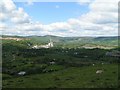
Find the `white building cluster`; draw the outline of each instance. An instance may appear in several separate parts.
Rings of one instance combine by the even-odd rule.
[[[50,41],[48,44],[44,45],[35,45],[32,47],[33,49],[46,48],[50,48],[54,46],[52,40],[51,42],[51,38]]]

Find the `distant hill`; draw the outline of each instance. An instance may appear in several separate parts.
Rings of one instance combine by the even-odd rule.
[[[85,46],[88,47],[88,46],[91,47],[101,47],[99,46],[104,47],[109,47],[113,48],[118,46],[118,39],[117,35],[116,37],[62,37],[49,35],[41,36],[28,36],[24,37],[18,36],[7,36],[3,35],[5,36],[1,36],[5,38],[6,37],[22,38],[30,39],[28,40],[32,43],[34,44],[32,45],[37,44],[44,44],[48,43],[50,39],[51,39],[55,46],[57,47],[72,48],[76,48]]]

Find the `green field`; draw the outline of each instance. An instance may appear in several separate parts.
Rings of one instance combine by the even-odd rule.
[[[48,73],[39,74],[29,75],[24,76],[20,77],[6,76],[11,78],[3,80],[3,88],[117,88],[118,86],[118,65],[116,64],[110,64],[108,65],[99,65],[93,66],[79,67],[73,67],[65,68],[65,69],[54,72]],[[96,70],[99,69],[104,69],[104,72],[101,74],[100,75],[96,74]],[[4,78],[4,75],[3,76]]]
[[[117,88],[119,79],[118,72],[118,63],[120,63],[119,59],[118,58],[119,55],[117,54],[120,49],[108,42],[112,41],[112,40],[116,42],[115,38],[110,38],[106,40],[106,38],[95,38],[96,42],[100,40],[105,44],[104,42],[108,43],[108,46],[105,47],[109,47],[110,46],[115,48],[111,49],[105,49],[97,48],[89,49],[81,48],[77,48],[75,47],[80,45],[76,42],[78,42],[78,38],[67,38],[64,40],[63,38],[53,37],[56,42],[55,43],[55,47],[50,48],[46,49],[44,48],[34,49],[30,48],[34,45],[42,43],[47,43],[47,41],[49,36],[46,37],[37,37],[37,39],[34,38],[36,37],[28,37],[32,39],[26,40],[17,41],[13,40],[3,40],[2,47],[3,45],[2,59],[3,57],[2,63],[2,67],[3,75],[2,73],[3,84],[3,88]],[[24,75],[18,75],[19,71],[20,72],[23,71],[27,73]],[[96,70],[97,71],[102,69],[102,73],[96,74]],[[109,52],[113,54],[111,55],[107,55],[106,53]],[[100,45],[100,42],[95,44]],[[87,39],[85,40],[86,42],[84,43],[87,43]],[[29,43],[32,46],[28,46]],[[66,48],[61,48],[64,46]],[[42,42],[42,40],[44,41],[46,42]],[[60,44],[58,43],[63,42]],[[80,43],[83,44],[83,42]],[[52,64],[50,63],[53,62]]]

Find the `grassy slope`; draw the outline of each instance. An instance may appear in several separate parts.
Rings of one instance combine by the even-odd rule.
[[[3,80],[3,87],[7,88],[8,87],[17,87],[15,88],[22,87],[34,88],[38,87],[43,88],[61,87],[65,88],[69,87],[73,88],[77,87],[86,88],[90,88],[94,87],[98,88],[107,87],[116,87],[118,82],[117,82],[118,76],[117,68],[118,70],[117,65],[112,64],[108,64],[101,67],[101,65],[99,66],[100,65],[93,67],[94,66],[84,67],[72,67],[66,68],[66,69],[61,66],[52,66],[47,68],[57,68],[61,70],[50,73],[38,74],[34,74],[22,77],[17,77],[5,75],[2,76],[10,77],[9,79]],[[26,41],[19,42],[13,40],[3,41],[4,44],[10,46],[5,49],[8,50],[12,48],[12,45],[16,46],[23,48],[23,47],[26,48],[27,44],[26,45]],[[78,39],[75,38],[71,40],[70,38],[63,40],[60,38],[59,40],[57,39],[59,41],[69,43],[67,44],[72,45],[73,42],[74,44],[74,41],[78,42]],[[106,69],[104,73],[100,75],[96,75],[96,73],[95,73],[97,69],[101,69],[102,68]],[[14,47],[13,50],[13,52],[15,48],[15,51],[17,47]],[[48,36],[46,40],[49,40],[49,38]],[[54,57],[54,55],[50,56],[49,54],[50,57]],[[11,45],[8,45],[8,43],[11,44]],[[37,39],[39,40],[38,36]],[[42,39],[41,39],[41,40],[45,41]],[[55,38],[56,40],[56,37],[54,37]],[[84,41],[83,38],[82,40]],[[110,42],[109,39],[108,41]],[[37,42],[39,41],[34,41]],[[34,57],[33,60],[35,59]],[[111,38],[110,40],[112,40]],[[96,41],[98,41],[97,39]],[[41,44],[41,41],[40,42]],[[79,43],[78,44],[79,46]],[[58,54],[59,56],[59,53]],[[32,58],[31,59],[32,61]]]
[[[117,82],[118,76],[118,72],[117,70],[118,66],[114,64],[110,64],[106,65],[102,65],[104,66],[99,65],[86,67],[70,67],[66,69],[63,69],[63,70],[50,73],[40,74],[36,74],[22,77],[14,78],[6,80],[3,81],[3,89],[4,87],[20,88],[52,88],[56,88],[54,87],[61,88],[98,88],[113,87],[117,87],[118,80]],[[98,75],[95,73],[97,69],[104,69],[104,72],[100,75]]]

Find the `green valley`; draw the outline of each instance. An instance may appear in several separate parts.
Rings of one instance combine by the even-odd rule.
[[[118,63],[120,63],[119,58],[119,53],[120,54],[119,50],[117,37],[100,37],[95,38],[91,37],[92,38],[84,37],[68,37],[46,36],[42,36],[16,37],[12,37],[12,36],[9,38],[6,36],[2,37],[2,50],[3,48],[2,56],[3,60],[2,61],[2,69],[3,73],[2,77],[3,81],[3,88],[56,88],[117,88],[118,86],[118,78],[119,80],[118,71]],[[46,48],[41,47],[39,48],[31,48],[35,45],[44,45],[48,43],[49,43],[49,39],[51,39],[53,43],[54,46]],[[90,46],[95,48],[87,48],[85,47],[90,47]],[[104,46],[105,48],[100,48]],[[111,47],[113,48],[108,48],[106,47]]]

